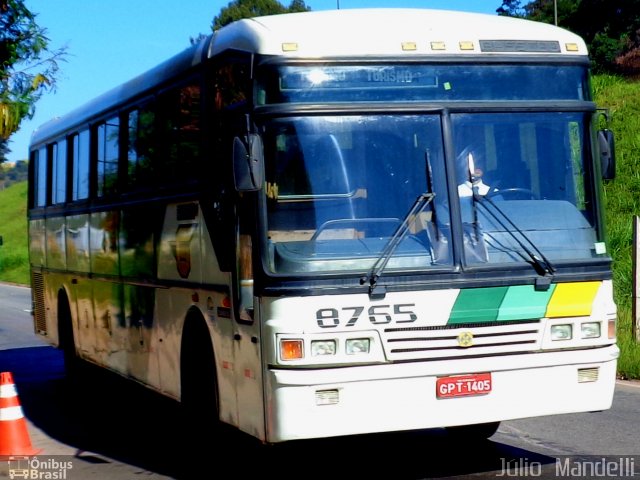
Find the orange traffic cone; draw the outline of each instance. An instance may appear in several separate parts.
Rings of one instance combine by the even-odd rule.
[[[11,372],[2,372],[0,375],[0,455],[4,456],[9,455],[37,455],[41,450],[32,447],[27,428],[26,420],[21,407]]]

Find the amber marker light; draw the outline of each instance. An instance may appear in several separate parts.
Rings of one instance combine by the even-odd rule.
[[[461,41],[460,40],[459,45],[460,50],[465,51],[474,50],[475,47],[473,42],[471,41]]]
[[[608,338],[611,339],[616,339],[616,318],[612,318],[614,319],[609,319],[608,324]]]
[[[283,361],[299,360],[303,358],[303,340],[299,339],[284,339],[280,341],[280,356]]]

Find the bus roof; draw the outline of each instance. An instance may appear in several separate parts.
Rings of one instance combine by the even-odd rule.
[[[251,18],[240,20],[217,31],[210,46],[209,56],[231,48],[269,55],[282,55],[300,57],[334,57],[372,55],[449,54],[484,54],[491,53],[538,54],[545,53],[587,55],[587,49],[582,39],[573,33],[552,25],[516,18],[494,15],[442,10],[390,8],[373,8],[306,12]]]
[[[399,59],[403,56],[484,55],[518,55],[587,56],[586,44],[579,36],[555,26],[526,20],[494,15],[442,10],[389,8],[368,8],[304,12],[251,18],[237,21],[220,29],[210,36],[156,67],[100,96],[66,115],[52,120],[39,127],[32,135],[31,144],[37,145],[89,122],[113,108],[148,92],[201,62],[204,56],[212,57],[228,49],[293,58],[392,56]]]

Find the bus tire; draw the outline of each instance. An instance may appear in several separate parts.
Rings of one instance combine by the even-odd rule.
[[[500,422],[491,422],[487,423],[447,427],[446,430],[450,437],[459,442],[465,442],[472,443],[487,440],[496,433],[500,425]]]
[[[58,325],[59,347],[63,354],[65,373],[68,380],[75,381],[81,376],[82,370],[82,362],[77,353],[73,330],[72,318],[69,300],[65,291],[61,289],[58,295]]]
[[[206,432],[206,437],[219,431],[219,401],[214,353],[209,331],[202,316],[198,313],[189,315],[186,321],[182,336],[180,362],[181,390],[181,407],[183,414],[183,425],[188,430]]]

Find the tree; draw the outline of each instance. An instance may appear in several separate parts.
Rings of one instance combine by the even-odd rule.
[[[289,7],[285,7],[276,0],[234,0],[225,7],[221,9],[220,14],[214,18],[212,28],[214,31],[234,21],[246,18],[287,13],[309,11],[311,7],[307,7],[303,0],[292,0]]]
[[[19,127],[23,119],[32,117],[35,111],[35,105],[43,93],[54,88],[59,67],[59,62],[63,60],[67,48],[50,50],[46,30],[36,23],[36,16],[24,4],[24,0],[0,0],[0,139],[6,141]]]
[[[524,18],[535,21],[552,24],[555,23],[556,10],[557,8],[558,24],[566,26],[575,15],[578,8],[582,0],[533,0],[522,6],[522,0],[503,0],[503,5],[496,10],[499,15],[501,15]]]
[[[7,161],[6,155],[11,152],[8,146],[8,141],[0,138],[0,189],[4,188],[5,184],[5,173],[2,164]]]
[[[503,5],[496,11],[501,15],[515,16],[548,23],[554,23],[554,2],[557,6],[558,16],[558,25],[579,35],[587,42],[595,71],[610,71],[635,75],[640,74],[640,0],[534,0],[524,4],[519,0],[503,0]]]
[[[6,155],[10,153],[11,151],[8,146],[8,144],[7,140],[0,138],[0,164],[1,164],[7,160]]]
[[[526,17],[526,12],[522,4],[521,0],[503,0],[503,5],[495,10],[499,15],[504,16],[517,17],[522,18]]]
[[[12,183],[26,181],[28,177],[28,164],[26,160],[21,160],[16,162],[13,168],[9,169],[6,175],[7,180]]]

